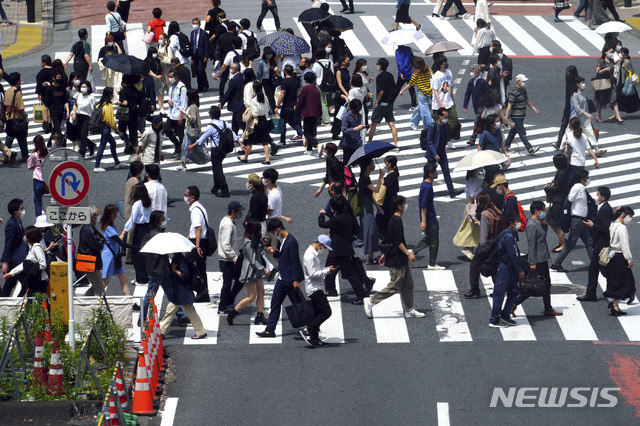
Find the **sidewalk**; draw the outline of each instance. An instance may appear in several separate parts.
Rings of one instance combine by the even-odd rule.
[[[616,9],[620,15],[620,19],[625,20],[625,22],[636,29],[640,30],[640,0],[632,0],[632,7],[628,8],[623,7],[625,1],[621,0],[616,0],[615,3]]]
[[[11,0],[6,0],[1,3],[12,26],[0,26],[0,46],[2,58],[6,59],[26,53],[39,47],[46,39],[47,26],[49,25],[53,4],[53,0],[36,0],[36,2],[41,2],[42,6],[41,20],[38,20],[38,14],[36,14],[36,23],[27,23],[27,7],[25,1]]]

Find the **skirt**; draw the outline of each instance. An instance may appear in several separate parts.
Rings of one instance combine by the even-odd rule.
[[[408,24],[411,23],[411,19],[409,15],[409,8],[410,4],[408,3],[404,3],[397,9],[397,13],[395,18],[395,22],[400,23],[404,23]]]
[[[632,297],[635,293],[635,281],[633,276],[632,269],[628,268],[628,262],[624,257],[622,253],[616,253],[607,266],[607,275],[606,279],[607,285],[606,291],[603,292],[604,296],[615,299],[626,299]]]
[[[250,134],[247,140],[246,145],[268,145],[272,142],[269,131],[269,124],[265,117],[266,116],[259,116],[256,124],[254,127],[254,132]]]
[[[365,255],[372,254],[379,250],[378,241],[379,241],[376,221],[373,213],[362,213],[361,220],[363,232],[364,245],[363,250]]]
[[[474,223],[469,222],[467,215],[466,207],[463,210],[463,217],[462,222],[458,230],[453,239],[453,244],[459,247],[476,247],[480,242],[480,226]]]
[[[557,203],[552,203],[547,217],[547,223],[552,226],[560,226],[560,221],[563,214],[563,205],[562,201]]]
[[[596,105],[599,109],[611,106],[617,101],[615,82],[616,81],[612,81],[612,84],[610,90],[600,90],[595,92],[595,101]]]

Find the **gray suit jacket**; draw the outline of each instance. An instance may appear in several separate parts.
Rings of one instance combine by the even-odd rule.
[[[527,237],[528,247],[528,260],[531,265],[548,261],[550,258],[550,253],[546,241],[546,237],[548,226],[531,218],[527,222],[525,232]]]

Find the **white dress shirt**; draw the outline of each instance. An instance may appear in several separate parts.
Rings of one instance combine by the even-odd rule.
[[[132,206],[131,215],[129,219],[126,223],[124,229],[126,232],[130,232],[132,229],[134,224],[141,224],[148,223],[150,219],[150,216],[153,210],[152,206],[146,207],[148,208],[143,207],[141,200],[137,200]]]
[[[169,39],[169,43],[168,44],[173,54],[173,56],[177,57],[180,61],[181,64],[184,64],[188,62],[188,58],[183,57],[181,53],[180,52],[180,46],[179,39],[177,34],[173,34]]]
[[[568,200],[572,203],[571,208],[571,216],[586,217],[588,213],[587,201],[586,190],[585,186],[580,183],[575,183],[571,189],[568,196]]]
[[[45,252],[43,248],[40,243],[36,243],[30,247],[27,255],[24,261],[31,261],[37,263],[39,267],[40,271],[40,280],[46,280],[49,278],[46,272],[46,267],[47,265]],[[23,262],[21,262],[8,273],[13,277],[23,272],[24,268]]]
[[[188,238],[192,239],[196,239],[196,228],[201,226],[201,239],[206,238],[207,231],[208,217],[206,210],[199,201],[195,201],[189,208],[190,212],[190,227],[189,231]]]
[[[173,107],[170,107],[169,114],[169,118],[172,120],[178,120],[179,114],[180,116],[181,109],[187,109],[187,101],[186,97],[187,89],[183,82],[178,81],[177,84],[170,85],[169,90],[169,100],[173,101]]]
[[[268,213],[266,219],[280,218],[282,215],[282,191],[278,186],[268,191],[268,203],[267,210],[273,210],[273,212],[270,216]]]
[[[168,195],[166,189],[162,183],[158,181],[150,180],[144,184],[147,189],[149,195],[151,199],[152,205],[151,203],[152,210],[159,210],[164,212],[166,218],[167,210],[167,205]]]
[[[320,260],[318,251],[312,246],[309,246],[305,252],[303,258],[303,268],[305,280],[304,282],[306,294],[308,296],[317,291],[324,291],[324,279],[329,273],[329,267],[323,267]]]
[[[224,261],[233,261],[239,256],[234,247],[235,247],[237,240],[237,233],[234,221],[227,216],[224,216],[220,223],[218,238],[218,248],[217,252],[219,260]]]

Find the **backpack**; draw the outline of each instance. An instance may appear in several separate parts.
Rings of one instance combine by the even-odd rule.
[[[234,55],[233,58],[232,63],[239,63],[242,61],[243,57],[242,49],[240,54],[236,53],[238,52],[235,48],[233,51]]]
[[[356,217],[360,215],[361,207],[359,201],[359,196],[357,188],[354,186],[355,187],[351,187],[348,191],[348,201],[352,209],[353,213]]]
[[[356,186],[356,181],[354,177],[350,167],[345,164],[344,165],[345,189],[349,190],[351,188]]]
[[[203,277],[196,265],[194,261],[188,261],[190,282],[193,291],[199,292],[203,291],[207,289],[207,284],[206,277]]]
[[[246,47],[243,51],[243,57],[252,60],[256,59],[260,57],[260,48],[257,39],[254,34],[248,35],[243,32],[238,35],[244,35],[247,41]]]
[[[497,272],[499,264],[498,242],[501,237],[507,230],[503,230],[498,236],[487,241],[477,246],[474,252],[474,260],[478,266],[478,270],[482,276],[489,277],[495,276]]]
[[[82,39],[74,44],[73,50],[74,56],[74,64],[85,61],[84,54],[84,45]]]
[[[427,138],[428,132],[431,127],[431,125],[435,125],[433,123],[433,121],[429,126],[425,127],[421,132],[419,140],[420,146],[420,148],[424,151],[428,150],[428,145]]]
[[[99,105],[96,109],[93,110],[89,119],[88,125],[88,129],[90,134],[95,135],[101,134],[105,124],[102,122],[103,105]]]
[[[178,36],[179,46],[179,51],[181,55],[185,58],[191,57],[192,53],[191,43],[188,36],[182,33],[183,32],[178,32],[176,35]]]
[[[319,62],[318,63],[323,69],[323,75],[322,80],[319,87],[321,91],[326,92],[333,92],[338,90],[337,80],[334,74],[329,65],[326,66]]]
[[[233,131],[223,122],[223,129],[221,129],[212,123],[211,126],[217,130],[219,135],[219,142],[218,147],[225,155],[233,151],[235,143]]]
[[[520,218],[521,226],[518,232],[525,232],[525,230],[527,219],[523,208],[517,199],[516,198],[517,207]],[[505,202],[506,204],[506,200],[509,196],[513,196],[515,199],[515,195],[513,193],[509,193],[505,198]]]

